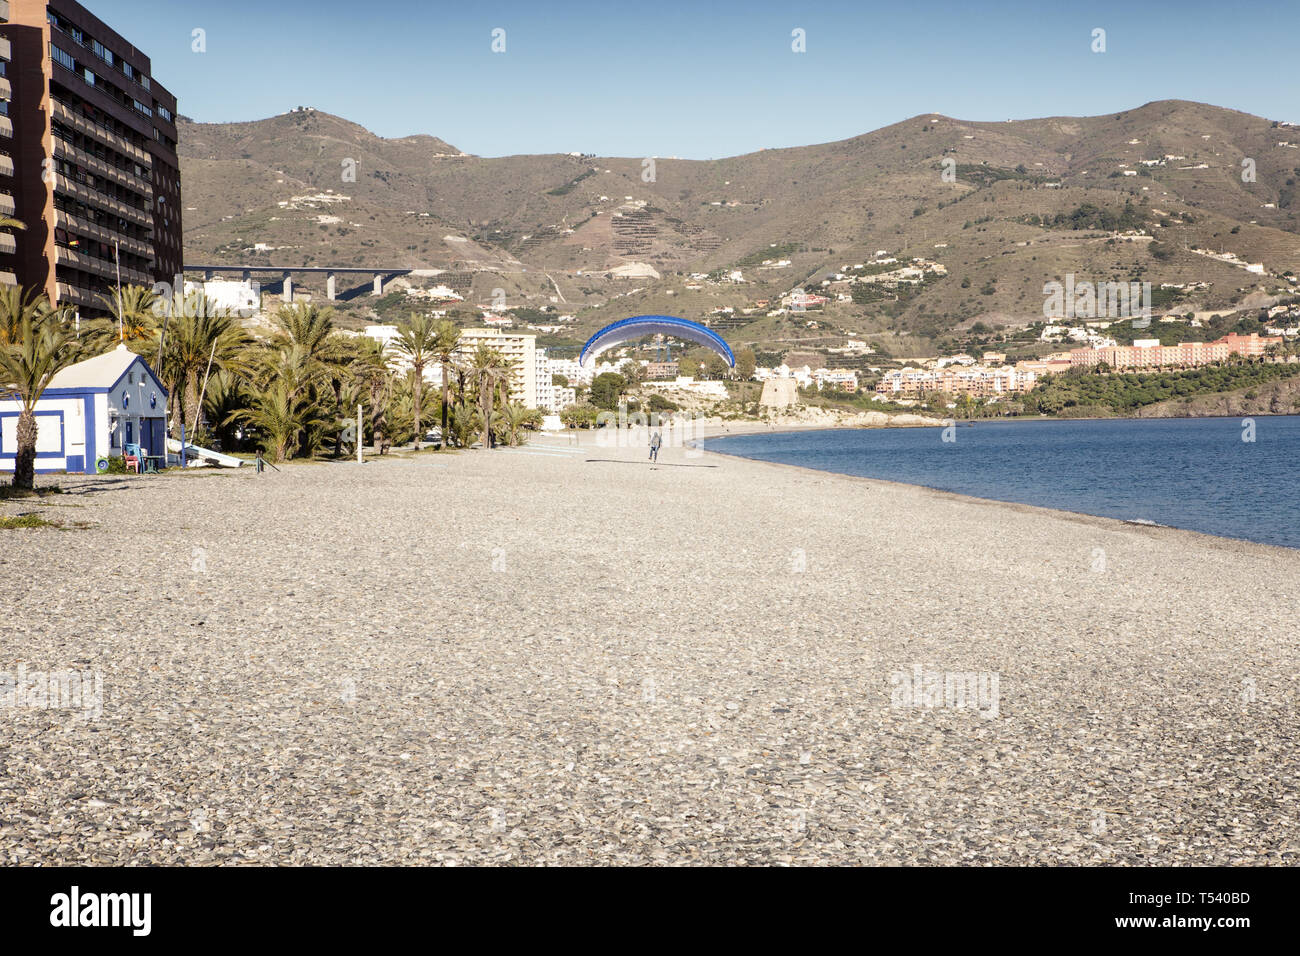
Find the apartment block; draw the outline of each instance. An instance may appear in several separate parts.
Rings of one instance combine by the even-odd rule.
[[[1104,364],[1116,370],[1127,369],[1198,366],[1225,361],[1234,354],[1249,358],[1263,357],[1270,345],[1281,345],[1283,337],[1260,336],[1257,332],[1246,335],[1230,334],[1212,342],[1186,342],[1165,346],[1155,339],[1135,341],[1133,345],[1071,350],[1070,361],[1072,367],[1090,367]]]
[[[537,361],[536,336],[528,334],[518,334],[490,328],[466,328],[461,331],[460,344],[457,351],[458,361],[468,364],[480,344],[499,350],[511,364],[511,375],[509,391],[510,401],[520,403],[528,407],[537,407]]]
[[[59,304],[73,305],[86,314],[105,311],[101,297],[117,282],[146,285],[169,280],[182,271],[182,208],[175,119],[177,100],[153,78],[151,59],[74,0],[10,0],[0,7],[0,54],[7,54],[0,90],[4,116],[0,123],[0,150],[8,150],[8,161],[0,154],[0,213],[14,216],[27,226],[8,242],[0,238],[0,280],[9,272],[21,287],[43,291]]]
[[[936,369],[900,369],[886,372],[876,386],[877,393],[899,397],[914,398],[933,392],[942,392],[954,395],[963,394],[986,398],[1027,392],[1033,389],[1037,379],[1035,371],[1012,368],[990,368],[977,366],[948,366]]]

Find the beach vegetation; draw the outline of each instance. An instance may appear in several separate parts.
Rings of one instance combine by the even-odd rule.
[[[1173,370],[1145,373],[1103,374],[1080,371],[1048,376],[1020,400],[1027,413],[1077,417],[1079,408],[1100,409],[1111,414],[1126,414],[1148,405],[1247,388],[1300,374],[1300,365],[1245,360],[1184,370]]]
[[[12,483],[15,488],[33,489],[38,429],[34,408],[52,379],[60,370],[81,359],[77,341],[67,333],[68,310],[54,307],[48,300],[36,294],[25,295],[16,287],[0,288],[0,396],[15,400],[20,408],[15,427],[15,464]]]

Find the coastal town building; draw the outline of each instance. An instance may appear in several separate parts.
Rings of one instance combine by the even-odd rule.
[[[557,371],[557,366],[562,366],[562,361],[548,358],[545,349],[537,349],[536,367],[536,393],[531,406],[549,412],[556,413],[576,403],[576,388],[554,384],[555,375],[565,373]]]
[[[756,367],[753,377],[757,381],[764,382],[774,379],[793,379],[798,388],[812,388],[815,383],[813,370],[807,365],[792,367],[784,363],[775,367]]]
[[[530,407],[537,407],[537,365],[536,335],[507,332],[497,329],[466,328],[462,330],[457,355],[457,361],[468,363],[481,343],[502,353],[511,366],[509,389],[509,400]]]
[[[941,392],[949,394],[988,398],[1027,392],[1034,388],[1038,375],[1034,370],[1007,367],[991,368],[982,365],[964,366],[948,365],[942,368],[922,369],[909,368],[886,371],[876,386],[876,392],[888,396],[906,398],[915,398],[928,393]]]
[[[242,317],[254,316],[262,310],[260,283],[252,280],[222,279],[215,278],[200,282],[185,281],[183,288],[184,295],[188,296],[200,294],[217,308]]]
[[[74,0],[7,0],[5,22],[0,22],[0,56],[6,76],[0,77],[0,160],[0,213],[24,221],[26,230],[0,241],[0,279],[9,273],[22,288],[44,291],[53,301],[96,314],[106,310],[100,296],[118,282],[151,285],[182,273],[182,211],[175,117],[178,102],[153,76],[151,59]]]
[[[548,363],[551,373],[563,375],[572,386],[580,385],[585,386],[590,386],[595,373],[594,369],[582,366],[578,361],[571,359],[548,358]]]
[[[819,368],[813,372],[813,378],[819,389],[826,388],[851,393],[857,393],[859,383],[856,371],[849,369],[833,369]]]
[[[1103,364],[1117,370],[1136,368],[1191,367],[1226,361],[1232,354],[1254,359],[1264,356],[1269,346],[1279,345],[1285,340],[1280,336],[1260,336],[1257,332],[1247,335],[1229,334],[1212,342],[1186,342],[1165,346],[1156,339],[1138,339],[1130,346],[1113,346],[1072,350],[1069,354],[1071,367],[1091,367]]]

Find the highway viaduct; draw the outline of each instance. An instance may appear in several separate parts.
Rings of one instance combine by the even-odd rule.
[[[187,264],[183,267],[186,273],[201,273],[205,281],[210,281],[216,274],[231,274],[240,276],[243,281],[249,281],[254,274],[261,275],[270,274],[281,278],[283,285],[283,300],[288,303],[293,302],[293,274],[326,275],[327,298],[332,301],[338,297],[337,276],[373,276],[373,296],[383,295],[385,282],[402,275],[439,275],[441,270],[420,270],[407,268],[307,267],[292,267],[272,266]]]

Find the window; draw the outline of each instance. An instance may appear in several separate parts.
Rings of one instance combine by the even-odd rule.
[[[150,79],[147,75],[141,74],[139,77],[139,81],[143,88],[147,90],[151,90]]]
[[[98,41],[93,41],[92,47],[95,54],[111,66],[114,62],[114,56],[112,52],[106,48]]]
[[[158,114],[167,121],[172,122],[174,118],[170,110],[158,104],[157,109]]]
[[[88,85],[95,86],[96,80],[96,75],[88,68],[83,71],[84,79]]]
[[[51,57],[66,68],[73,71],[76,71],[76,63],[72,56],[52,44],[50,45]]]
[[[140,101],[132,99],[132,104],[135,110],[147,116],[152,117],[153,113],[151,108],[141,103]]]

